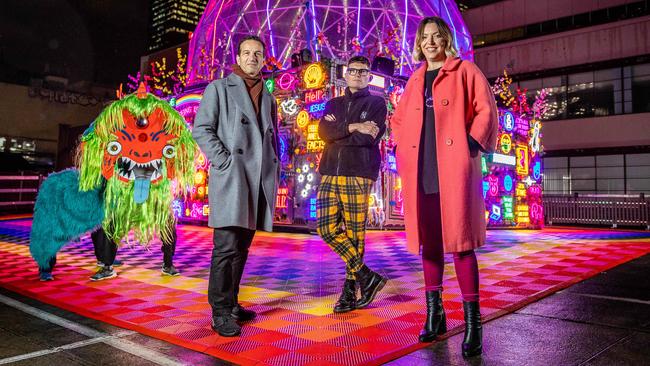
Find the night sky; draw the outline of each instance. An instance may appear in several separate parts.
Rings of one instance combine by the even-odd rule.
[[[147,53],[149,5],[149,0],[3,0],[0,15],[0,81],[28,85],[30,78],[48,75],[62,76],[69,79],[69,89],[81,91],[91,83],[113,88],[126,81],[128,73],[134,75],[139,69],[139,58]],[[495,2],[495,0],[463,0],[458,2],[470,8]]]
[[[30,77],[41,77],[45,74],[67,77],[72,85],[78,85],[90,82],[112,88],[125,81],[128,74],[135,74],[139,68],[140,56],[146,54],[147,47],[149,0],[4,0],[0,15],[0,81],[27,84]]]

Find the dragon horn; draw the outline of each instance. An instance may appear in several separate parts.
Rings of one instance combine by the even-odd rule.
[[[137,97],[140,99],[145,99],[147,96],[147,90],[145,85],[144,82],[141,82],[137,91]]]

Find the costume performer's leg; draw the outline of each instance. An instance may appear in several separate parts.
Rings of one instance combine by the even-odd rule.
[[[56,263],[56,256],[55,256],[51,258],[47,264],[47,266],[43,268],[39,268],[39,277],[41,281],[48,281],[53,280],[53,278],[52,273]]]
[[[112,266],[116,256],[117,250],[117,246],[106,234],[104,230],[101,227],[90,235],[93,242],[95,253],[98,260],[108,267]]]
[[[177,234],[176,227],[174,227],[169,238],[166,241],[163,237],[162,242],[161,250],[163,253],[163,261],[164,267],[169,267],[173,266],[173,257],[174,257],[177,240]]]

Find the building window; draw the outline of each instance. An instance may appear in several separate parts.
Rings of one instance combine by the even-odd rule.
[[[543,159],[544,169],[543,177],[544,193],[550,195],[560,194],[564,195],[579,194],[603,194],[607,195],[620,194],[636,195],[642,193],[646,195],[650,194],[650,153],[644,154],[625,154],[567,157],[549,157]]]
[[[632,111],[635,113],[650,112],[650,64],[639,65],[631,66],[631,79]]]
[[[518,82],[518,87],[526,91],[529,101],[533,102],[535,97],[540,90],[544,88],[548,91],[547,99],[549,107],[543,119],[548,120],[570,119],[616,115],[627,113],[639,113],[650,112],[650,63],[638,65],[605,69],[530,80],[523,80]]]
[[[477,48],[524,39],[576,29],[644,16],[650,14],[650,3],[646,0],[587,12],[527,25],[473,36],[473,43],[475,48]]]
[[[630,154],[626,156],[626,193],[631,194],[637,194],[639,193],[650,194],[650,154]]]

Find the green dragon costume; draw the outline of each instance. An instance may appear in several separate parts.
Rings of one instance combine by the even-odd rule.
[[[51,174],[43,183],[36,200],[30,243],[30,252],[41,269],[45,269],[56,254],[66,243],[77,240],[83,235],[101,225],[109,238],[119,244],[132,230],[136,240],[147,246],[157,233],[166,238],[170,236],[175,224],[175,218],[171,210],[171,205],[175,192],[186,193],[192,183],[195,171],[194,162],[197,146],[181,115],[172,108],[167,102],[147,93],[142,85],[138,92],[114,102],[105,108],[82,137],[77,154],[77,169],[71,169]]]

